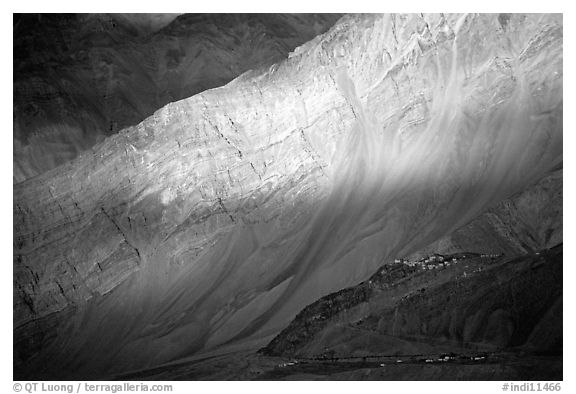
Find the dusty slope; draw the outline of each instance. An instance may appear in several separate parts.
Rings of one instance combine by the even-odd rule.
[[[543,353],[561,354],[562,328],[562,245],[555,247],[562,238],[562,170],[557,170],[525,191],[501,202],[450,235],[409,256],[406,261],[414,262],[426,260],[440,252],[447,263],[436,261],[418,265],[388,261],[369,279],[355,286],[326,296],[308,306],[261,351],[271,355],[316,357],[328,352],[339,357],[361,356],[371,354],[423,354],[476,349],[491,351],[520,346]],[[540,214],[538,225],[531,226],[528,219]]]
[[[402,256],[414,260],[437,253],[446,254],[470,251],[487,254],[504,254],[508,256],[524,255],[555,246],[563,242],[563,169],[559,168],[554,170],[537,183],[490,208],[481,215],[447,236],[435,241],[410,256]]]
[[[19,346],[14,347],[17,377],[90,377],[148,367],[223,345],[250,343],[254,348],[286,326],[301,308],[324,295],[364,280],[386,259],[408,255],[461,227],[489,206],[529,186],[562,162],[562,18],[554,15],[514,15],[510,18],[493,15],[361,15],[342,18],[329,32],[298,49],[288,60],[268,69],[245,74],[228,85],[167,106],[142,123],[108,139],[72,162],[14,187],[14,327]]]
[[[135,125],[166,104],[224,84],[248,70],[268,66],[285,58],[290,51],[331,27],[341,15],[325,14],[274,15],[260,14],[193,14],[180,16],[162,29],[166,16],[149,17],[120,14],[16,14],[14,23],[14,182],[20,182],[70,160],[99,141],[127,126]]]

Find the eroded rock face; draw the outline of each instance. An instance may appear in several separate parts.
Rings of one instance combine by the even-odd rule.
[[[168,24],[176,15],[82,14],[15,15],[14,29],[14,182],[20,182],[73,159],[80,153],[125,127],[135,125],[166,104],[224,84],[246,71],[268,66],[285,58],[290,51],[331,27],[341,15],[330,14],[269,15],[263,14],[193,14],[180,16]]]
[[[343,17],[331,30],[297,49],[287,60],[264,70],[246,73],[229,84],[168,105],[143,122],[109,138],[67,164],[14,187],[14,337],[44,338],[15,348],[16,375],[86,377],[149,367],[200,352],[263,346],[305,306],[320,297],[368,278],[385,259],[408,255],[453,232],[496,203],[530,186],[562,162],[562,16],[553,15],[513,15],[504,21],[496,15],[356,15]]]

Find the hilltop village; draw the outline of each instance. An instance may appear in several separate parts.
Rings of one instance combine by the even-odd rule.
[[[481,262],[491,262],[498,258],[503,256],[503,254],[481,254],[470,252],[466,253],[459,253],[446,256],[439,254],[434,254],[419,260],[397,259],[394,260],[394,264],[403,264],[410,267],[415,267],[427,270],[439,269],[446,268],[452,265],[455,265],[464,261],[464,260],[477,259],[481,259]]]

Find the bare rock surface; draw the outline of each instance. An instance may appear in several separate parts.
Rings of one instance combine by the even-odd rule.
[[[290,51],[331,27],[341,15],[325,14],[270,15],[262,14],[193,14],[181,15],[119,14],[23,14],[14,16],[14,183],[20,182],[75,158],[78,154],[120,130],[138,123],[166,104],[224,84],[246,71],[266,67],[287,57]]]
[[[222,87],[167,105],[138,125],[120,131],[64,165],[14,186],[14,338],[37,338],[15,347],[15,375],[19,378],[88,378],[147,368],[195,354],[205,354],[244,344],[256,350],[284,328],[304,306],[330,293],[366,280],[385,260],[412,254],[457,230],[490,207],[532,185],[562,163],[562,15],[515,15],[504,19],[494,15],[347,15],[326,33],[296,49],[287,60],[264,69],[248,72]]]

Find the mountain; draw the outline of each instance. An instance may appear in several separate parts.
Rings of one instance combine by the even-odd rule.
[[[395,358],[412,356],[412,361],[436,362],[440,354],[488,354],[500,364],[505,357],[507,362],[512,356],[544,374],[549,367],[548,375],[562,380],[562,372],[556,369],[562,355],[562,244],[555,243],[562,238],[562,211],[550,212],[551,207],[561,207],[562,170],[554,172],[526,191],[503,201],[448,237],[427,247],[427,251],[440,251],[439,245],[451,245],[442,252],[427,255],[422,251],[407,258],[388,262],[367,280],[357,285],[326,296],[308,306],[277,336],[261,350],[262,354],[305,359],[330,358],[340,362],[357,358],[391,356]],[[547,220],[531,228],[525,219],[545,211]],[[398,372],[395,379],[407,378]],[[505,224],[508,231],[502,231],[500,224]],[[525,379],[535,379],[534,376],[523,375]],[[547,237],[537,237],[541,231]]]
[[[409,256],[386,262],[368,279],[354,286],[327,295],[302,309],[285,329],[255,355],[250,352],[234,352],[216,357],[178,362],[128,375],[119,375],[119,379],[155,380],[228,379],[297,380],[562,380],[562,292],[562,203],[562,170],[558,169],[527,189],[495,205],[453,233]]]
[[[166,104],[224,84],[246,71],[269,66],[287,57],[290,51],[331,27],[341,15],[329,14],[188,14],[184,15],[140,14],[15,14],[14,20],[14,183],[20,182],[73,159],[80,153],[125,127],[135,125]]]
[[[255,352],[276,337],[304,307],[325,296],[368,280],[384,263],[416,254],[440,239],[446,248],[471,245],[469,240],[452,234],[492,208],[511,218],[500,226],[498,218],[486,219],[486,226],[517,231],[508,237],[494,236],[494,245],[529,251],[542,244],[551,245],[562,238],[552,217],[542,233],[537,222],[562,211],[557,205],[526,216],[512,217],[526,205],[540,207],[546,199],[537,194],[515,207],[499,208],[497,204],[527,190],[562,167],[562,15],[404,15],[346,15],[329,30],[301,46],[280,63],[243,74],[226,85],[165,106],[139,124],[122,130],[61,166],[14,186],[14,348],[15,376],[19,379],[85,379],[106,377],[153,368],[193,357],[199,360],[239,351]]]

